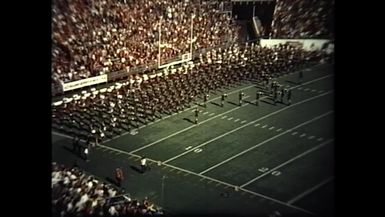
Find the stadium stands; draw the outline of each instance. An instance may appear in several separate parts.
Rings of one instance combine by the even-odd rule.
[[[299,39],[300,38],[333,38],[333,33],[332,29],[333,17],[334,0],[289,0],[291,1],[283,0],[277,0],[277,2],[273,17],[271,36],[273,38]]]
[[[53,216],[62,216],[60,217],[75,216],[134,216],[163,215],[163,211],[158,208],[146,198],[141,202],[136,199],[132,199],[128,194],[124,194],[124,191],[118,189],[113,186],[84,173],[75,167],[76,168],[68,168],[53,162],[52,165],[52,210]]]
[[[52,24],[52,78],[55,83],[74,81],[119,70],[128,70],[136,66],[156,64],[157,60],[159,39],[159,25],[161,25],[161,59],[165,60],[186,53],[190,48],[190,37],[191,19],[195,15],[193,29],[193,49],[212,47],[237,38],[237,29],[230,24],[231,19],[227,13],[220,13],[218,1],[202,2],[198,0],[187,1],[183,0],[160,1],[156,0],[113,0],[109,1],[103,0],[84,1],[80,0],[55,0],[52,9],[53,13]]]

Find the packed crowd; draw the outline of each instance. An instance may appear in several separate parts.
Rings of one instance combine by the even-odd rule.
[[[292,38],[296,39],[301,38],[333,38],[333,32],[331,23],[333,22],[333,18],[334,0],[277,0],[276,7],[273,17],[273,20],[271,28],[271,38]]]
[[[191,19],[193,19],[193,49],[207,48],[223,43],[227,40],[236,40],[238,29],[231,25],[231,17],[217,9],[220,1],[179,0],[54,0],[52,8],[52,78],[55,83],[67,82],[81,79],[114,71],[123,70],[129,71],[132,67],[155,64],[157,60],[159,39],[159,24],[161,28],[161,59],[164,60],[184,54],[190,51]]]
[[[158,209],[155,205],[146,198],[141,202],[136,199],[132,199],[128,196],[124,197],[118,196],[124,194],[124,192],[113,187],[113,186],[84,173],[77,168],[68,168],[53,162],[52,169],[52,210],[53,216],[67,217],[68,216],[122,216],[136,216],[163,215],[162,211]]]
[[[263,82],[270,86],[274,77],[290,72],[306,64],[324,61],[329,57],[325,51],[306,51],[300,48],[289,45],[281,45],[271,48],[263,47],[253,44],[240,47],[236,44],[226,49],[216,49],[201,55],[197,61],[175,68],[166,69],[161,72],[154,72],[149,75],[133,76],[127,81],[99,90],[91,89],[90,92],[84,91],[81,95],[77,94],[70,98],[66,98],[54,104],[52,113],[53,127],[68,134],[73,135],[85,140],[98,143],[107,138],[137,129],[140,125],[145,125],[165,115],[180,111],[187,107],[190,107],[192,103],[212,92],[244,81]]]

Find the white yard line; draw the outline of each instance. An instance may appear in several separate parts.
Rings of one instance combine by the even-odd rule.
[[[310,153],[319,149],[329,143],[333,141],[333,139],[330,139],[300,154],[292,158],[277,166],[271,169],[256,177],[248,181],[242,185],[240,186],[243,187],[244,187],[257,180],[271,173],[271,172],[276,170],[294,161],[299,158],[300,158]]]
[[[73,139],[73,137],[68,135],[53,131],[52,130],[52,134],[53,134],[67,138],[72,139]]]
[[[158,119],[153,122],[154,123],[156,123],[162,120],[164,120],[179,114],[193,109],[196,107],[192,106],[189,108],[180,112],[169,115],[166,116],[161,119]],[[239,91],[248,89],[256,86],[254,85],[250,85],[252,86],[249,86],[239,89],[233,91],[226,94],[230,95],[234,93],[238,93]],[[120,135],[118,135],[116,136],[111,139],[108,139],[104,142],[108,142],[110,141],[126,135],[130,133],[129,131],[124,133]],[[219,99],[222,97],[220,96],[218,97],[217,97],[207,101],[208,102],[215,101],[213,100]],[[146,127],[149,125],[143,125],[138,128],[141,129]],[[192,112],[194,112],[193,110]]]
[[[301,208],[284,202],[265,195],[245,189],[241,188],[239,188],[239,190],[252,194],[271,201],[297,210],[303,212],[313,215],[315,215],[315,213],[306,210]],[[214,182],[219,183],[232,188],[234,189],[238,186],[225,182],[203,175],[194,172],[178,167],[169,164],[163,163],[161,164],[164,166],[169,167],[175,170],[177,170],[197,176],[201,177],[203,181],[203,179],[210,180]],[[133,156],[139,158],[137,159],[141,158],[141,156],[127,152],[107,146],[102,145],[98,145],[101,147],[119,152],[124,154]],[[158,163],[158,161],[152,159],[146,158],[150,162]]]
[[[316,117],[312,119],[302,123],[292,128],[274,136],[255,145],[233,156],[219,163],[214,165],[207,169],[199,173],[200,174],[206,173],[207,172],[234,159],[239,156],[244,154],[266,143],[277,138],[294,130],[305,125],[315,121],[323,117],[328,115],[334,111],[330,111],[328,112],[323,114]]]
[[[182,130],[163,138],[159,140],[144,146],[136,150],[131,151],[134,152],[141,150],[145,148],[153,145],[159,142],[169,138],[178,134],[180,134],[178,132],[183,132],[190,129],[197,126],[193,125]],[[335,75],[331,74],[329,75],[323,76],[319,78],[306,82],[300,85],[294,86],[288,89],[293,89],[299,87],[325,79],[333,76]],[[245,104],[239,107],[234,108],[226,112],[219,114],[204,121],[200,122],[200,124],[201,124],[213,119],[222,115],[241,108],[244,106],[251,104],[249,103],[245,103]],[[130,133],[130,131],[128,131],[122,134],[118,135],[117,135],[110,139],[107,139],[103,142],[105,143],[121,137],[126,135]],[[255,87],[255,85],[251,85],[228,93],[228,95],[239,92],[239,91],[247,89],[253,87]],[[152,123],[155,123],[168,118],[176,115],[181,113],[174,113],[174,114],[166,116],[161,119],[157,119],[157,120]],[[54,134],[59,135],[69,138],[73,138],[74,137],[70,136],[52,131],[52,133],[56,133]],[[221,98],[221,96],[220,96],[209,100],[207,101],[209,102]],[[192,107],[187,109],[181,112],[183,112],[188,111],[194,109],[193,105]],[[149,125],[144,125],[138,128],[141,129]],[[260,98],[263,99],[269,97],[267,96]],[[255,100],[251,102],[252,103],[256,102],[255,101]],[[85,140],[80,140],[83,141]]]
[[[283,111],[284,111],[293,107],[307,102],[333,92],[334,91],[328,91],[326,93],[312,97],[308,99],[295,103],[291,105],[278,110],[262,117],[254,120],[248,123],[234,129],[225,133],[197,146],[190,150],[184,152],[165,161],[166,162],[168,162],[178,158],[196,149],[206,145],[227,135],[237,131],[243,128],[253,124],[256,122],[264,119],[271,116]]]
[[[313,187],[309,189],[297,196],[291,199],[286,203],[288,204],[292,204],[299,200],[305,196],[313,192],[321,187],[334,179],[334,177],[329,177],[329,178],[325,180]]]
[[[322,77],[315,79],[293,87],[289,88],[289,90],[304,86],[305,85],[309,84],[334,76],[333,74],[329,75],[323,76]],[[255,85],[251,85],[253,86],[250,86],[233,91],[228,93],[228,95],[239,92],[239,91],[251,88],[251,87],[255,87]],[[128,134],[131,132],[126,132],[124,133],[116,136],[111,139],[108,139],[104,142],[108,142],[110,141],[118,138]],[[157,119],[157,120],[153,122],[155,123],[168,118],[176,115],[181,113],[174,113],[174,114],[166,116],[161,119]],[[207,101],[208,102],[214,101],[215,100],[221,98],[221,96],[220,96]],[[187,109],[181,112],[183,112],[188,111],[192,109],[194,109],[193,105],[192,107]],[[147,126],[148,125],[144,125],[140,127],[138,128],[141,129]],[[262,97],[261,99],[267,98],[269,96],[264,96],[266,97]],[[242,106],[242,107],[246,105],[250,104],[251,103],[247,103],[243,105]],[[234,110],[241,108],[241,107],[238,107]],[[249,97],[245,97],[244,99],[248,98]],[[254,100],[252,103],[255,102]],[[202,123],[203,122],[199,123],[202,124]],[[213,116],[216,117],[218,116]],[[223,112],[222,114],[224,114]]]
[[[310,140],[316,137],[313,135],[311,136],[309,136],[308,139]]]
[[[143,146],[130,152],[130,153],[134,153],[144,149],[148,147],[152,146],[169,138],[177,135],[191,129],[195,127],[197,127],[197,125],[192,125],[188,127],[178,131],[174,133],[160,139]],[[207,119],[201,122],[200,121],[200,125],[218,117],[231,112],[235,110],[242,108],[240,107],[236,107],[232,109]]]
[[[262,197],[266,199],[270,200],[283,205],[290,205],[292,209],[293,208],[300,211],[307,213],[311,215],[317,215],[314,213],[299,207],[297,207],[287,203],[285,204],[282,203],[282,201],[277,200],[273,198],[260,194],[247,189],[242,188],[238,188],[241,190],[247,192],[256,196]]]

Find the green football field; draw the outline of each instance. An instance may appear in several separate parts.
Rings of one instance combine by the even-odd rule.
[[[206,107],[195,105],[179,113],[164,117],[150,124],[142,126],[136,131],[128,132],[108,140],[90,152],[90,162],[85,162],[69,151],[72,144],[69,136],[54,132],[52,136],[52,160],[66,164],[71,164],[77,159],[81,168],[103,179],[112,178],[115,167],[123,167],[126,178],[123,184],[125,190],[135,197],[142,199],[147,196],[157,204],[173,214],[213,214],[251,216],[269,216],[278,211],[283,216],[331,216],[334,208],[334,83],[333,65],[323,64],[305,70],[302,84],[298,84],[298,71],[275,79],[292,91],[292,105],[281,103],[274,104],[270,97],[263,97],[257,107],[255,95],[260,86],[249,82],[210,95],[210,101]],[[141,174],[137,170],[141,156],[146,156],[149,160],[150,171]],[[194,110],[196,106],[201,110],[198,125],[194,124]],[[242,106],[238,106],[238,94],[241,89],[245,94],[245,101]],[[224,91],[229,95],[223,107],[219,107],[220,96]],[[197,104],[203,104],[201,99]]]

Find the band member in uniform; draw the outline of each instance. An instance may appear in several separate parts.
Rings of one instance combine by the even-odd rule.
[[[198,116],[200,111],[199,111],[198,107],[196,107],[195,112],[195,124],[198,124]]]
[[[278,92],[277,90],[277,100],[275,101],[279,102],[282,102],[282,98],[283,90],[279,90]]]
[[[270,94],[273,94],[274,96],[275,85],[276,87],[276,81],[273,81],[270,86]]]
[[[303,76],[303,70],[300,70],[299,72],[299,76],[298,80],[299,82],[297,83],[302,84]]]
[[[288,105],[291,105],[291,90],[288,90],[287,97]]]
[[[239,106],[242,106],[244,93],[243,92],[239,92]]]
[[[209,98],[209,96],[210,95],[206,94],[204,96],[204,107],[206,108],[207,107],[206,104]]]
[[[273,94],[274,101],[274,105],[276,105],[278,97],[278,91],[274,91]]]
[[[259,106],[259,102],[262,95],[262,92],[261,91],[257,91],[256,94],[256,105]]]
[[[287,90],[288,89],[282,89],[280,94],[281,98],[280,96],[280,102],[283,103],[283,101],[285,94]]]
[[[222,93],[221,100],[221,107],[225,106],[224,105],[224,101],[227,97],[227,95],[225,92],[223,95]]]

